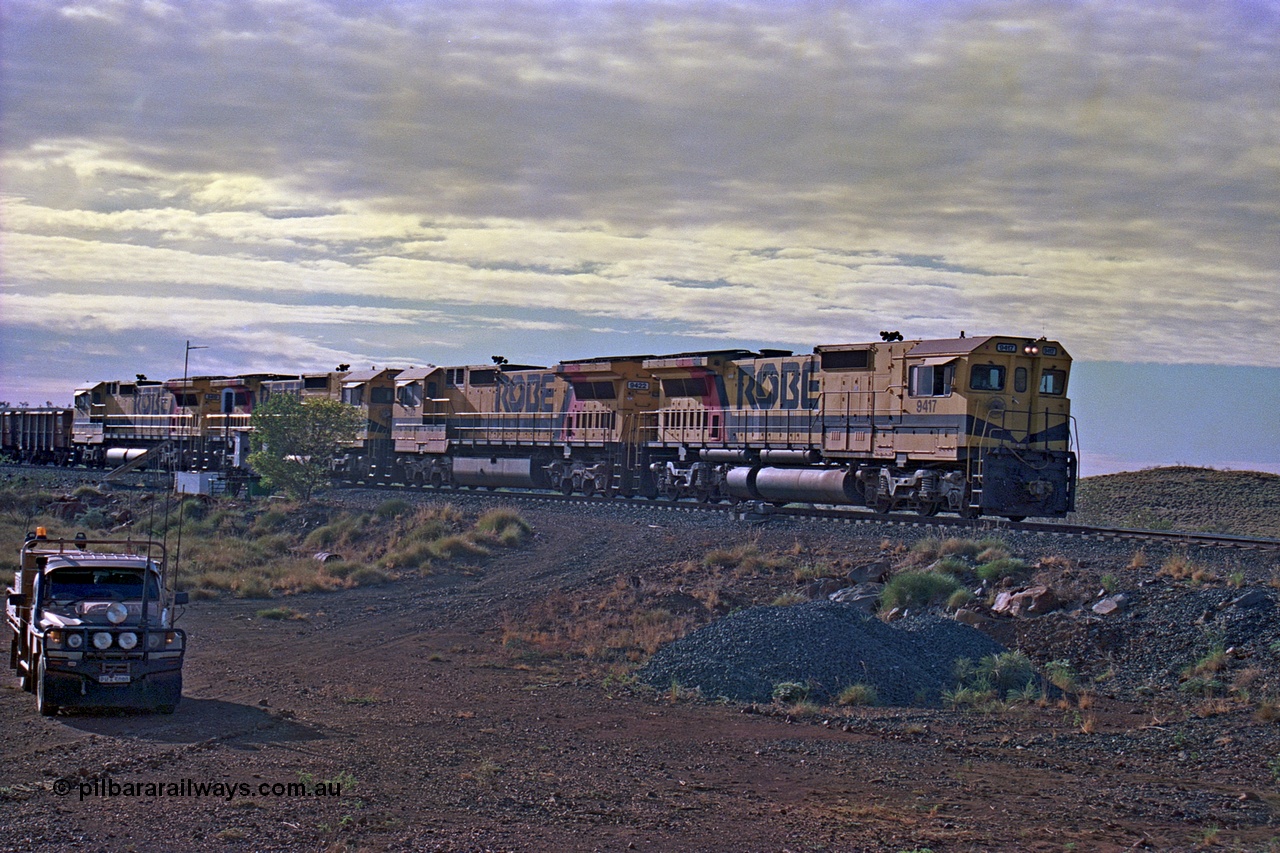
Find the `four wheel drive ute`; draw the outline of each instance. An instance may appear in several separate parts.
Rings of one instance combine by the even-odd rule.
[[[24,689],[35,694],[39,713],[48,716],[63,708],[138,708],[172,714],[181,697],[185,633],[174,627],[174,607],[187,604],[187,593],[167,590],[164,549],[159,543],[112,539],[48,539],[40,528],[21,546],[19,567],[7,597],[6,618],[11,631],[10,666],[19,674]]]

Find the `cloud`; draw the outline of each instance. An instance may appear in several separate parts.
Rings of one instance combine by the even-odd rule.
[[[4,8],[3,290],[5,335],[32,321],[60,348],[68,335],[155,333],[165,322],[233,337],[235,352],[260,365],[276,340],[305,359],[365,361],[445,353],[485,359],[501,329],[512,346],[604,346],[616,352],[663,342],[789,346],[873,338],[882,327],[924,337],[1002,331],[1058,337],[1079,360],[1280,365],[1280,303],[1274,223],[1280,219],[1279,11],[1261,4],[826,3],[352,4],[299,0],[191,4],[14,0]],[[59,331],[56,312],[76,318]]]

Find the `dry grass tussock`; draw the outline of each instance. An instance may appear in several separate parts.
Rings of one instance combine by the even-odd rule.
[[[177,569],[177,585],[198,600],[227,596],[254,599],[385,584],[409,574],[429,574],[442,571],[478,572],[480,562],[497,550],[524,546],[533,536],[532,528],[516,511],[502,507],[471,519],[450,503],[415,505],[400,498],[390,499],[371,512],[352,512],[318,502],[249,502],[192,498],[171,505],[165,513],[134,512],[135,525],[128,533],[136,539],[150,536],[165,543]],[[54,498],[36,491],[0,486],[0,535],[19,542],[26,527],[46,526],[51,536],[70,536],[83,528],[78,519],[64,520],[47,515]],[[8,556],[0,555],[0,579],[7,580],[16,566]]]

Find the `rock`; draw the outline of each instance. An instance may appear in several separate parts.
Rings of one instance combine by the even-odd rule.
[[[954,617],[955,620],[971,627],[979,628],[991,624],[994,620],[987,614],[971,609],[963,608],[955,612]]]
[[[806,589],[807,598],[818,599],[828,598],[846,587],[846,582],[839,578],[817,578],[808,583]]]
[[[1016,591],[1008,590],[998,593],[992,608],[994,612],[1013,616],[1038,615],[1050,612],[1058,607],[1057,595],[1048,587],[1041,584]]]
[[[850,570],[846,575],[847,579],[855,584],[870,583],[882,583],[891,570],[890,562],[882,560],[858,566]]]
[[[1105,616],[1116,614],[1124,610],[1128,600],[1123,594],[1115,594],[1101,599],[1092,606],[1092,612]]]
[[[1230,602],[1230,606],[1241,608],[1253,608],[1267,606],[1274,606],[1274,602],[1269,594],[1260,589],[1255,588],[1248,591],[1234,599]]]
[[[865,583],[852,587],[844,588],[831,593],[829,599],[835,602],[851,605],[865,613],[870,613],[874,612],[879,601],[883,585],[878,583]]]

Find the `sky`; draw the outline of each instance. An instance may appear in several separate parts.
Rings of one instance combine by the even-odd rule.
[[[145,376],[200,375],[488,362],[493,354],[533,365],[598,355],[773,347],[808,353],[815,344],[877,340],[880,329],[922,338],[1006,333],[1059,339],[1076,360],[1070,387],[1085,475],[1177,463],[1280,472],[1280,2],[1266,2],[925,2],[423,2],[7,0],[0,6],[0,401],[68,404],[78,383]]]

